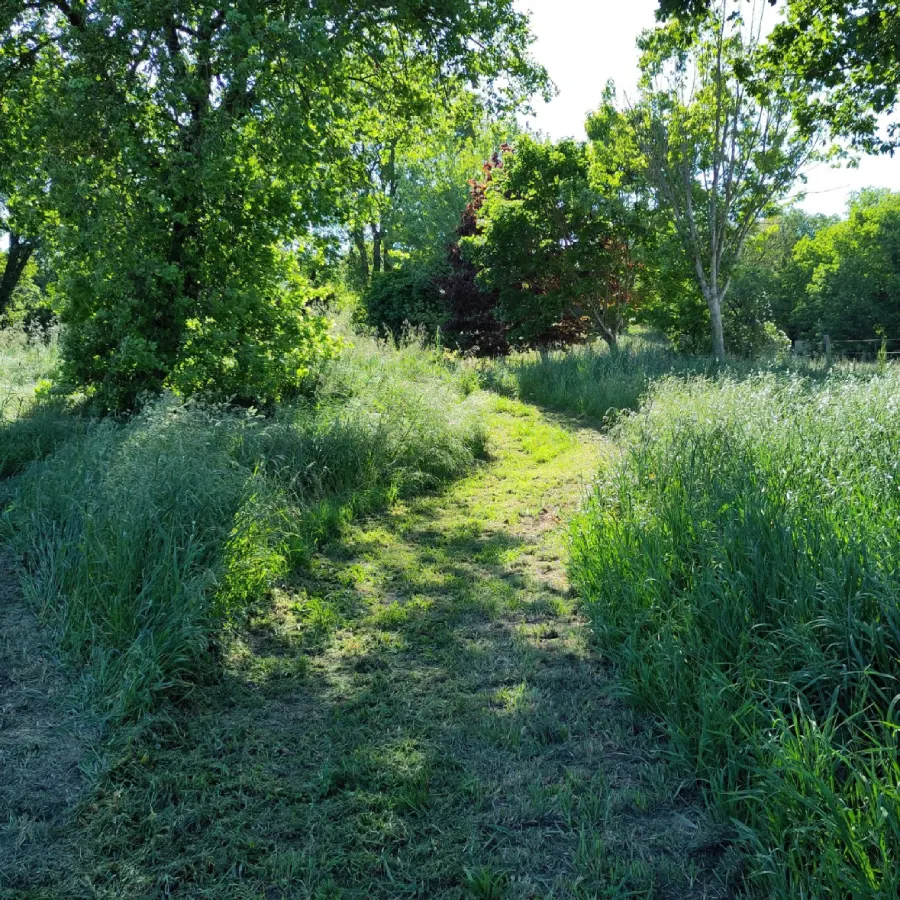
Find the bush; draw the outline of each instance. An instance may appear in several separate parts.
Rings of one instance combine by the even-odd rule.
[[[255,269],[216,287],[197,288],[197,296],[185,296],[185,273],[142,258],[127,261],[98,261],[90,276],[68,272],[61,286],[66,301],[62,308],[62,379],[87,395],[97,412],[131,412],[147,399],[167,389],[183,397],[199,396],[208,401],[264,407],[292,398],[300,392],[313,366],[336,351],[327,320],[312,311],[310,304],[316,293],[289,255],[266,247],[255,250]],[[128,251],[139,258],[139,247]]]
[[[758,854],[751,876],[766,891],[780,896],[895,897],[900,886],[900,769],[898,765],[900,670],[900,577],[895,558],[900,539],[900,497],[896,482],[900,442],[900,372],[866,380],[839,375],[817,382],[797,377],[759,376],[742,381],[666,380],[651,391],[646,412],[629,418],[618,431],[624,450],[621,463],[604,480],[574,530],[571,569],[598,637],[620,668],[634,702],[658,716],[682,757],[690,762],[725,813],[740,824],[737,834]]]
[[[407,327],[422,328],[433,334],[445,324],[448,315],[440,285],[440,279],[444,274],[443,267],[435,264],[423,265],[408,262],[401,267],[378,273],[374,275],[362,298],[366,322],[369,326],[387,331],[398,338]]]
[[[335,534],[351,517],[404,494],[462,474],[484,449],[474,398],[467,401],[455,374],[435,354],[410,345],[397,350],[364,338],[342,358],[319,371],[321,404],[282,408],[272,420],[232,409],[163,398],[126,424],[96,421],[47,459],[28,468],[20,480],[11,519],[27,564],[23,582],[29,599],[57,628],[64,648],[82,667],[95,700],[114,717],[134,716],[167,696],[178,696],[212,671],[222,626],[251,602],[263,599],[271,583],[305,561],[319,542]]]

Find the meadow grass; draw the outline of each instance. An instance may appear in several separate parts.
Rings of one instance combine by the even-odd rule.
[[[29,334],[18,328],[0,329],[0,421],[16,418],[33,402],[35,389],[40,382],[51,378],[57,364],[58,353],[55,333],[41,334]]]
[[[743,379],[667,379],[652,388],[641,412],[619,424],[614,435],[622,450],[621,462],[607,472],[574,529],[571,570],[599,641],[617,664],[630,698],[662,721],[677,753],[695,769],[717,807],[736,822],[734,840],[750,851],[749,885],[763,894],[787,897],[888,897],[900,890],[900,764],[898,758],[900,675],[900,489],[900,372],[893,370],[866,378],[837,372],[820,379],[765,374]]]
[[[178,704],[165,704],[109,735],[96,779],[66,828],[55,829],[54,854],[27,855],[28,839],[5,873],[0,861],[0,896],[71,898],[215,897],[220,900],[256,898],[530,898],[667,897],[712,900],[729,896],[735,854],[707,854],[719,830],[683,787],[681,773],[655,752],[659,738],[644,719],[614,697],[615,685],[595,650],[565,576],[566,527],[609,444],[592,429],[580,429],[512,399],[479,397],[479,419],[491,437],[491,458],[450,484],[359,518],[288,577],[227,636],[218,677],[200,684]]]
[[[57,338],[55,332],[29,334],[18,328],[0,329],[0,438],[0,479],[21,472],[32,460],[48,455],[67,438],[78,425],[77,420],[67,414],[67,404],[57,401],[37,401],[36,393],[39,387],[49,384],[58,363]]]
[[[829,364],[823,359],[786,356],[761,359],[730,359],[721,363],[708,356],[693,356],[677,352],[664,337],[643,330],[622,336],[615,351],[600,341],[564,350],[523,352],[483,362],[475,370],[484,386],[499,393],[601,424],[611,425],[621,411],[637,411],[654,382],[670,377],[745,378],[766,371],[784,374],[799,373],[814,379],[825,378],[830,371],[859,372],[874,370],[872,365],[849,362]]]
[[[483,363],[478,372],[485,387],[518,399],[599,422],[621,410],[635,410],[651,382],[671,374],[691,374],[716,371],[716,364],[708,359],[695,358],[676,353],[664,342],[649,340],[642,335],[624,337],[618,349],[611,351],[605,344],[598,342],[565,350],[523,352]]]
[[[0,443],[15,435],[20,453],[6,471],[19,471],[30,457],[40,459],[54,445],[55,453],[27,467],[17,482],[4,523],[24,561],[23,586],[27,598],[55,628],[68,654],[79,663],[90,695],[114,719],[136,715],[152,707],[161,696],[178,696],[215,671],[223,628],[294,568],[308,560],[314,549],[357,515],[464,473],[484,451],[484,436],[478,422],[478,400],[437,351],[409,344],[398,347],[359,337],[339,360],[318,373],[317,403],[300,402],[268,416],[163,398],[127,422],[89,421],[53,411],[51,422],[64,421],[65,441],[42,430],[50,412],[28,414],[3,428]],[[24,431],[41,435],[31,443],[18,438]]]

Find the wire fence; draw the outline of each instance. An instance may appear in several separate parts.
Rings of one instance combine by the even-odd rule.
[[[826,357],[837,356],[857,360],[874,360],[880,357],[900,357],[900,338],[893,338],[881,337],[866,339],[834,339],[825,333],[821,342],[821,348]]]

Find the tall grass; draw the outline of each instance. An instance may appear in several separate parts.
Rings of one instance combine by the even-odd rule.
[[[617,426],[623,449],[622,463],[603,480],[573,531],[572,575],[585,599],[594,630],[620,668],[633,700],[663,721],[677,751],[694,766],[716,802],[739,824],[738,836],[755,852],[749,883],[761,892],[786,897],[888,897],[900,891],[900,603],[900,371],[864,379],[837,373],[821,381],[769,374],[743,380],[667,379],[652,389],[644,411]]]
[[[826,377],[830,367],[821,359],[778,357],[754,360],[736,358],[720,363],[708,356],[691,356],[676,352],[665,339],[638,333],[624,336],[616,350],[611,350],[604,344],[596,343],[559,351],[518,353],[482,364],[479,373],[482,384],[487,388],[529,402],[599,422],[615,419],[619,411],[635,411],[652,384],[669,376],[746,377],[759,372],[801,373],[813,378]],[[875,366],[845,362],[838,365],[843,372],[874,370]]]
[[[67,438],[78,424],[76,420],[66,415],[64,404],[57,402],[36,402],[36,390],[51,378],[58,363],[57,340],[55,332],[30,334],[18,328],[0,329],[0,478],[18,473],[32,460],[46,455]]]
[[[486,387],[522,400],[598,421],[619,410],[636,410],[644,393],[652,382],[672,374],[715,373],[717,364],[708,358],[690,357],[676,353],[669,348],[638,337],[625,337],[615,352],[599,343],[558,351],[518,353],[486,364],[481,371],[482,381]]]
[[[212,671],[223,625],[293,567],[303,564],[320,541],[336,533],[348,519],[410,491],[423,489],[465,472],[484,448],[475,398],[437,353],[411,344],[397,348],[359,337],[342,359],[321,372],[317,403],[301,403],[270,418],[164,398],[126,424],[109,421],[88,424],[45,461],[33,463],[20,478],[9,520],[26,564],[24,584],[28,598],[58,630],[63,646],[80,665],[93,697],[114,717],[130,717],[152,706],[163,695],[178,695]]]
[[[33,402],[35,389],[42,380],[50,378],[57,364],[58,358],[56,332],[30,334],[18,328],[0,329],[0,421],[16,418]]]

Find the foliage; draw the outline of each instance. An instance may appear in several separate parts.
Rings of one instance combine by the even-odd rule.
[[[692,29],[675,22],[647,33],[640,39],[642,77],[640,101],[634,112],[639,143],[648,160],[648,174],[661,202],[665,204],[693,265],[700,289],[710,310],[713,351],[718,359],[726,354],[722,308],[745,243],[759,216],[788,190],[810,155],[810,142],[795,130],[788,102],[775,93],[759,98],[750,93],[739,77],[742,71],[753,64],[759,43],[760,22],[752,16],[745,22],[739,9],[724,0],[717,12]]]
[[[524,135],[495,171],[478,214],[478,232],[460,241],[463,252],[480,268],[479,280],[498,293],[497,315],[509,325],[510,338],[515,342],[534,343],[555,330],[579,332],[588,324],[613,346],[626,320],[626,311],[632,301],[633,266],[626,243],[615,233],[614,227],[590,185],[587,148],[573,141],[546,144]]]
[[[851,202],[847,220],[834,223],[799,241],[794,248],[791,270],[799,269],[805,279],[805,291],[798,292],[796,306],[792,313],[792,322],[802,337],[815,338],[827,333],[835,340],[875,340],[880,333],[891,339],[900,337],[900,193],[869,191],[857,195]]]
[[[527,22],[507,0],[498,4],[474,0],[390,4],[288,1],[275,7],[264,0],[231,0],[223,5],[165,0],[151,5],[105,0],[73,4],[14,1],[0,43],[0,60],[28,73],[26,118],[19,122],[17,105],[4,104],[0,133],[10,124],[19,143],[29,150],[33,177],[29,200],[53,221],[44,233],[59,261],[66,336],[63,349],[68,377],[94,392],[99,405],[112,409],[132,408],[142,393],[171,388],[269,403],[288,393],[321,349],[322,325],[305,311],[304,300],[284,262],[285,248],[334,216],[347,187],[346,153],[362,123],[384,108],[397,128],[418,110],[420,84],[467,81],[485,88],[500,73],[512,84],[538,85],[542,74],[527,60]],[[386,97],[363,87],[374,79],[392,89]]]
[[[803,238],[812,237],[819,231],[837,220],[827,216],[806,214],[802,209],[790,208],[763,221],[749,238],[742,260],[735,272],[733,283],[726,301],[725,311],[738,351],[753,353],[758,344],[758,336],[767,323],[795,338],[800,336],[795,310],[803,306],[810,274],[796,256],[795,249]],[[741,340],[741,333],[750,336]]]
[[[55,454],[27,469],[18,485],[10,524],[19,529],[17,546],[30,562],[23,578],[28,599],[57,629],[67,653],[81,665],[94,701],[115,717],[132,716],[151,707],[163,697],[182,694],[213,670],[223,625],[263,598],[274,582],[305,561],[312,549],[355,515],[464,472],[484,449],[474,401],[465,402],[466,389],[436,353],[411,345],[398,349],[363,338],[354,338],[355,346],[319,373],[319,406],[283,407],[273,419],[164,398],[124,425],[108,420],[77,430]],[[1,443],[24,427],[32,430],[41,419],[6,425]]]
[[[778,77],[785,71],[798,78],[790,80],[789,98],[797,110],[800,123],[812,134],[825,121],[836,136],[847,137],[866,150],[888,152],[897,146],[900,132],[896,123],[890,125],[886,134],[879,133],[880,117],[894,114],[900,91],[900,6],[893,0],[786,0],[784,19],[775,25],[766,48],[766,66],[763,73],[747,73],[753,78],[759,77],[758,90],[771,90],[773,85],[784,84]],[[704,16],[713,0],[660,0],[660,15]]]
[[[8,304],[0,309],[0,328],[11,329],[21,329],[36,336],[42,333],[46,335],[55,322],[55,315],[47,288],[46,279],[39,270],[38,263],[33,253],[28,253],[29,258],[17,276],[17,282],[10,295]],[[4,254],[0,251],[0,269],[4,263]]]
[[[408,259],[430,266],[442,258],[452,240],[468,198],[467,182],[480,172],[483,163],[503,141],[508,140],[517,131],[516,121],[505,116],[495,121],[496,109],[491,109],[484,99],[448,80],[433,86],[420,79],[417,89],[419,93],[413,118],[390,115],[373,99],[376,112],[360,121],[350,150],[349,169],[352,174],[346,212],[340,215],[351,239],[350,256],[360,288],[364,290],[370,278]],[[390,95],[392,86],[388,82],[381,93]]]
[[[446,262],[448,248],[457,238],[456,232],[470,197],[470,182],[483,174],[483,166],[501,144],[514,140],[518,132],[517,120],[504,116],[498,120],[486,115],[481,105],[471,103],[453,109],[441,128],[426,135],[424,140],[403,157],[398,166],[397,184],[392,203],[386,217],[386,226],[400,254],[428,263]]]
[[[478,217],[482,208],[488,187],[496,171],[503,163],[501,154],[510,148],[502,144],[500,151],[494,150],[489,159],[483,162],[481,177],[469,180],[470,198],[463,210],[456,232],[456,239],[448,249],[449,272],[441,285],[448,312],[448,319],[445,331],[449,341],[458,349],[468,354],[484,356],[497,356],[509,352],[508,325],[501,320],[498,311],[499,295],[497,290],[489,290],[481,283],[478,266],[462,251],[465,241],[475,238],[480,232]]]
[[[396,337],[400,336],[406,327],[421,327],[433,334],[445,323],[447,316],[445,300],[440,285],[441,278],[446,275],[446,266],[419,264],[408,262],[397,268],[378,273],[374,276],[361,301],[365,314],[367,324],[372,327],[385,329]]]
[[[768,375],[742,380],[668,380],[654,388],[643,412],[625,421],[617,435],[624,450],[621,462],[604,475],[574,534],[572,571],[601,644],[616,662],[635,703],[659,717],[674,744],[729,817],[741,823],[736,838],[757,855],[748,873],[761,892],[781,896],[891,897],[899,887],[895,861],[900,850],[900,797],[897,793],[897,705],[900,647],[895,556],[900,518],[895,478],[900,432],[900,375],[893,371],[870,380],[838,374],[819,382]]]
[[[186,397],[198,394],[209,400],[267,406],[296,395],[316,363],[334,354],[338,346],[331,336],[328,320],[312,311],[308,301],[316,295],[289,255],[262,247],[256,265],[260,279],[242,287],[236,284],[206,290],[193,304],[179,303],[173,309],[166,297],[167,289],[158,289],[150,275],[139,293],[130,292],[136,276],[128,261],[115,260],[93,257],[92,275],[69,277],[63,287],[67,299],[61,313],[63,362],[60,376],[65,383],[89,387],[89,397],[100,411],[134,409],[146,395],[167,389]],[[99,298],[92,281],[103,271],[104,306],[98,306]],[[169,331],[159,323],[165,309],[165,320],[181,319],[174,331]],[[137,267],[143,264],[136,258],[141,248],[136,246],[127,256]],[[223,246],[221,256],[227,258],[235,249]],[[252,264],[245,258],[242,265],[245,274]],[[212,253],[206,255],[206,264],[213,264]]]

